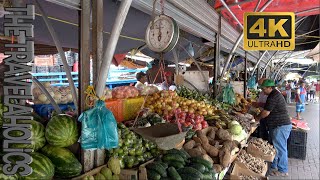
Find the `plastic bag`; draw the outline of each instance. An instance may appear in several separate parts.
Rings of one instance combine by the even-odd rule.
[[[226,103],[230,104],[232,105],[236,103],[235,92],[234,94],[233,88],[230,83],[229,85],[228,83],[228,86],[227,84],[225,88],[224,86],[223,93],[223,102]]]
[[[249,89],[251,89],[255,88],[256,84],[256,76],[251,76],[248,81],[248,84],[247,85]]]
[[[82,149],[110,149],[118,147],[118,138],[117,123],[111,111],[106,108],[104,101],[99,100],[92,109],[86,111],[82,113],[78,119],[82,124],[81,136],[80,141]]]

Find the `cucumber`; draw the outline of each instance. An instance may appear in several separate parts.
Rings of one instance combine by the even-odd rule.
[[[170,177],[161,177],[161,179],[159,180],[175,180],[170,178]]]
[[[148,180],[160,180],[161,179],[161,175],[156,172],[157,171],[151,170],[147,170],[147,176]]]
[[[164,162],[177,161],[182,162],[180,163],[185,163],[184,157],[183,159],[180,155],[174,154],[167,154],[165,155],[164,155],[162,159]]]
[[[193,177],[187,174],[180,174],[181,179],[186,180],[200,180],[200,178]]]
[[[180,156],[185,160],[183,161],[187,161],[188,157],[182,152],[176,149],[171,149],[167,151],[167,154],[176,154]]]
[[[162,176],[160,177],[167,177],[167,173],[165,168],[163,166],[156,162],[152,162],[154,163],[151,163],[147,165],[146,166],[147,170],[152,170],[156,172]]]
[[[198,163],[193,163],[188,167],[191,167],[197,170],[202,173],[204,173],[206,171],[206,167],[202,164]]]
[[[208,161],[200,157],[193,157],[189,159],[191,160],[190,161],[193,163],[198,163],[202,164],[208,169],[212,169],[213,165]]]
[[[193,177],[202,179],[203,174],[197,170],[191,167],[185,167],[180,169],[179,168],[178,172],[181,176],[181,174],[186,174]]]
[[[184,167],[184,164],[179,161],[171,161],[167,164],[170,166],[176,168],[174,169],[179,169]]]
[[[209,172],[207,173],[205,173],[203,174],[203,178],[201,179],[206,180],[210,180],[215,179],[213,177],[213,173]]]
[[[189,159],[191,156],[184,150],[180,150],[180,153],[181,151],[184,155],[185,153],[185,156]]]
[[[174,167],[169,167],[168,169],[168,173],[169,177],[170,177],[175,180],[182,180],[179,174]]]
[[[158,162],[160,165],[166,169],[168,168],[168,164],[163,162]]]

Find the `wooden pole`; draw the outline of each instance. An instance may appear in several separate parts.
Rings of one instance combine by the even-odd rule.
[[[79,114],[80,114],[86,110],[87,108],[85,101],[86,97],[85,91],[89,85],[90,83],[90,43],[89,45],[90,37],[90,11],[91,5],[90,0],[82,0],[81,2],[80,23],[80,45],[79,78]],[[84,171],[85,172],[89,171],[89,170],[93,169],[94,165],[94,151],[85,150],[81,150],[81,160],[83,165]]]

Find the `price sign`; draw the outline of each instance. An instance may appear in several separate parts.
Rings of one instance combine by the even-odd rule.
[[[244,15],[244,49],[247,50],[294,50],[295,46],[295,16],[293,12],[246,12]]]

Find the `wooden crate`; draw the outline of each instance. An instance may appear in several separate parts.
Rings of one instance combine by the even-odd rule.
[[[139,166],[139,180],[148,180],[147,175],[147,170],[145,166],[150,163],[154,162],[154,159],[151,160]]]
[[[120,175],[119,176],[121,180],[138,180],[138,170],[134,169],[121,169]],[[107,166],[108,165],[103,165],[101,166],[96,168],[80,176],[73,178],[71,179],[74,180],[81,180],[87,176],[93,176],[101,171],[102,168]]]

